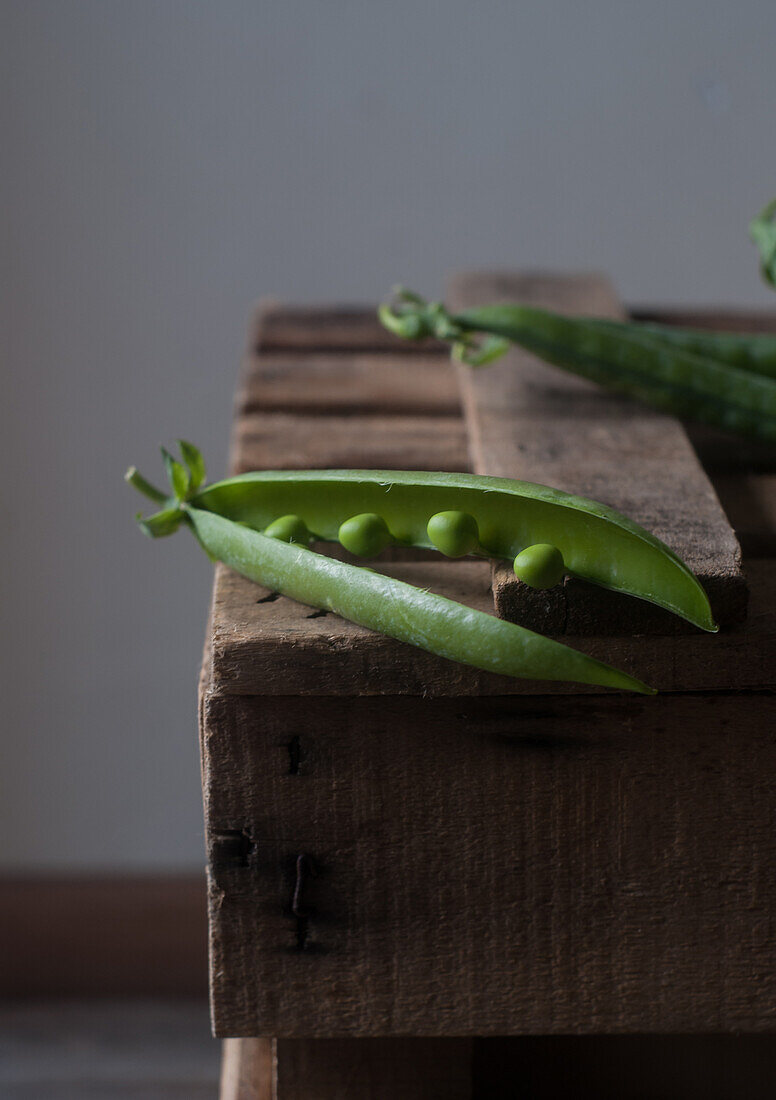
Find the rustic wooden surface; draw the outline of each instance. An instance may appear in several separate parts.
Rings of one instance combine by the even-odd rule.
[[[275,1076],[275,1042],[270,1038],[233,1038],[224,1040],[221,1068],[219,1100],[278,1100]]]
[[[415,355],[397,355],[394,348],[373,350],[354,342],[352,350],[335,354],[337,343],[308,347],[306,354],[294,348],[265,353],[250,346],[244,360],[236,398],[230,463],[233,472],[264,468],[408,468],[458,470],[467,469],[468,451],[457,380],[446,357],[416,348]],[[340,337],[321,323],[311,329],[337,341]],[[266,310],[260,310],[258,324],[266,323]],[[367,315],[370,327],[377,323],[371,315]]]
[[[768,931],[773,907],[773,809],[776,792],[776,696],[718,692],[639,699],[560,696],[423,700],[403,697],[333,699],[213,697],[205,702],[206,774],[212,926],[211,955],[215,1028],[219,1035],[340,1036],[772,1030],[776,1024],[776,944]]]
[[[628,515],[664,541],[688,563],[707,590],[717,619],[723,626],[743,620],[746,610],[746,585],[740,567],[740,550],[713,489],[679,422],[544,363],[520,349],[514,349],[487,371],[458,367],[465,408],[472,465],[476,472],[537,482],[601,501]],[[571,634],[647,631],[662,634],[692,630],[668,612],[569,578],[550,593],[537,594],[518,580],[508,564],[494,567],[493,591],[498,614],[542,631],[549,611],[554,630]],[[517,301],[572,314],[622,318],[625,314],[608,280],[595,276],[553,277],[480,274],[462,276],[452,281],[449,296],[451,308],[457,309],[499,301]]]
[[[482,672],[440,658],[273,593],[219,565],[216,572],[212,610],[212,662],[207,668],[209,691],[235,695],[405,695],[448,696],[475,695],[611,694],[600,687],[509,678]],[[563,642],[635,674],[662,692],[716,690],[722,685],[731,690],[773,689],[776,685],[776,572],[770,559],[746,564],[752,592],[752,608],[746,621],[714,635],[698,632],[692,636],[668,636],[656,641],[654,636],[642,635],[564,637]],[[492,610],[488,564],[481,562],[448,562],[441,571],[437,560],[372,563],[373,568],[484,611]],[[761,528],[757,538],[771,545],[776,538],[776,528]]]
[[[289,413],[312,416],[341,415],[374,415],[376,410],[385,415],[461,417],[461,403],[457,380],[446,356],[422,354],[410,355],[351,353],[344,355],[325,350],[315,352],[267,355],[250,352],[246,358],[236,399],[237,415],[255,413]]]
[[[295,306],[267,301],[260,306],[253,320],[249,343],[250,348],[260,353],[304,351],[324,349],[346,353],[356,351],[390,352],[394,354],[414,356],[418,350],[432,354],[446,355],[446,348],[431,340],[413,344],[394,336],[381,325],[374,309],[368,310],[360,306],[349,307],[338,304],[323,307]]]
[[[232,465],[235,472],[261,468],[280,469],[327,468],[459,470],[466,447],[464,427],[460,417],[363,415],[318,417],[276,412],[272,414],[245,414],[234,428]]]
[[[644,676],[668,693],[648,700],[484,676],[288,601],[218,568],[214,594],[210,653],[203,680],[203,761],[210,860],[211,976],[215,1027],[220,1035],[279,1035],[278,1044],[298,1042],[309,1067],[315,1064],[311,1037],[484,1035],[773,1029],[776,968],[767,930],[774,899],[766,869],[772,859],[776,583],[771,562],[750,561],[751,615],[718,635],[630,636],[633,618],[598,620],[598,634],[567,641]],[[233,453],[235,467],[333,465],[332,451],[347,445],[349,464],[367,466],[422,444],[426,425],[456,424],[454,451],[464,439],[444,357],[430,350],[412,357],[378,341],[365,318],[348,338],[342,316],[328,321],[312,309],[299,329],[278,309],[271,341],[253,340],[239,391]],[[412,561],[377,562],[375,566],[486,609],[493,604],[486,564]],[[768,486],[759,474],[748,490],[763,500],[755,518],[747,508],[747,545],[771,554],[773,518]],[[741,474],[733,462],[726,470],[728,500],[738,499]],[[558,625],[544,608],[541,629],[574,625],[567,609]],[[643,458],[647,429],[633,437]],[[331,451],[311,437],[332,438]]]

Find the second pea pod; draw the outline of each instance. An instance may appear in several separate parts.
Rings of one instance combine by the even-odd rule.
[[[356,555],[371,558],[390,545],[435,549],[450,557],[474,555],[511,561],[519,578],[536,587],[550,587],[567,574],[652,602],[709,631],[716,628],[706,594],[689,568],[662,542],[623,515],[599,503],[536,484],[471,474],[360,470],[256,471],[210,485],[191,499],[192,506],[213,512],[289,542],[337,541]]]

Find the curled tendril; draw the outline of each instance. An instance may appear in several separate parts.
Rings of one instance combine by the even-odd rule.
[[[485,335],[476,339],[469,335],[465,341],[459,341],[454,344],[452,350],[453,358],[472,367],[479,367],[487,365],[499,359],[510,347],[510,341],[497,336]]]
[[[390,331],[404,339],[418,340],[430,338],[451,341],[459,339],[462,334],[460,326],[456,325],[441,302],[428,302],[420,296],[402,286],[394,289],[391,301],[379,307],[378,314],[383,325]]]
[[[419,295],[403,287],[395,287],[390,301],[378,308],[379,319],[387,330],[404,339],[414,340],[433,339],[451,343],[454,359],[472,366],[483,366],[499,358],[509,347],[508,341],[492,335],[479,336],[470,331],[454,316],[449,313],[441,302],[428,302]]]

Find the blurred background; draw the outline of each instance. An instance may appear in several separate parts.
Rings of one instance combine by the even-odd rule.
[[[1,778],[2,867],[9,870],[196,869],[204,864],[195,722],[195,685],[208,601],[210,567],[190,540],[145,541],[132,522],[142,501],[121,483],[130,462],[158,479],[158,444],[183,435],[202,447],[214,476],[224,471],[232,392],[251,308],[261,295],[300,301],[376,302],[399,280],[434,296],[454,269],[482,266],[605,271],[626,303],[773,306],[761,283],[746,224],[776,189],[774,42],[776,9],[771,0],[550,3],[360,3],[355,0],[208,3],[191,0],[4,0],[0,4],[0,158],[2,414],[2,690],[5,749]]]
[[[0,873],[25,889],[2,894],[1,914],[13,936],[31,922],[45,958],[37,987],[30,968],[14,970],[3,991],[51,992],[67,953],[93,958],[84,993],[131,989],[138,951],[163,975],[180,958],[169,989],[204,990],[203,837],[196,724],[196,685],[210,589],[210,565],[189,538],[145,541],[132,520],[142,501],[121,482],[130,462],[158,481],[158,445],[184,435],[203,448],[212,475],[224,473],[233,390],[252,306],[263,295],[299,302],[377,303],[397,280],[437,296],[451,271],[474,267],[604,271],[627,305],[718,305],[774,309],[774,298],[761,284],[746,223],[776,191],[774,0],[616,0],[524,2],[301,0],[0,0],[0,319],[2,492],[0,681],[4,735],[0,781]],[[88,893],[101,874],[110,875],[167,927],[150,946],[132,926],[121,929],[128,949],[122,974],[94,931],[118,920],[124,894]],[[55,935],[46,920],[47,882],[78,880],[80,893],[59,895]],[[180,912],[149,885],[154,874],[175,880]],[[64,967],[59,987],[71,991],[74,971]]]

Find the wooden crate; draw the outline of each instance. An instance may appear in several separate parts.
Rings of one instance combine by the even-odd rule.
[[[259,1038],[230,1046],[223,1094],[236,1096],[246,1063],[278,1100],[307,1096],[476,1096],[481,1037],[771,1031],[776,1023],[776,954],[771,927],[776,891],[770,869],[776,854],[776,581],[770,560],[748,556],[742,572],[738,543],[715,487],[740,523],[745,548],[767,556],[776,542],[768,454],[755,449],[742,469],[740,448],[709,431],[689,436],[681,424],[516,353],[485,372],[454,371],[442,347],[407,345],[388,336],[366,310],[263,308],[258,319],[237,394],[232,469],[341,466],[465,470],[526,478],[592,496],[628,513],[673,546],[702,578],[724,630],[714,637],[681,627],[659,609],[575,582],[549,594],[531,592],[504,569],[477,562],[442,562],[424,552],[389,552],[377,568],[567,640],[657,686],[661,693],[649,700],[573,685],[510,680],[452,664],[252,585],[224,568],[217,568],[201,691],[201,739],[209,867],[212,1012],[216,1035]],[[608,282],[598,277],[472,276],[455,281],[450,294],[457,306],[506,297],[578,312],[618,317],[622,311]],[[714,458],[714,483],[699,461],[698,452]]]

